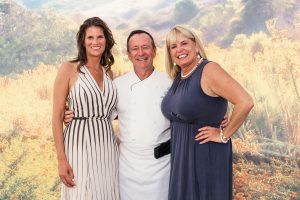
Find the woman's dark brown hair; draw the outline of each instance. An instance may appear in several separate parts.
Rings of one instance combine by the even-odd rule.
[[[81,25],[77,34],[77,43],[78,53],[77,57],[73,60],[70,61],[73,62],[79,62],[77,68],[77,69],[80,73],[80,68],[86,64],[87,62],[86,49],[84,45],[87,27],[88,28],[93,26],[101,28],[103,30],[106,41],[106,44],[105,49],[101,57],[100,61],[100,65],[101,65],[107,70],[105,71],[109,71],[111,67],[114,63],[114,58],[111,52],[115,42],[111,31],[107,25],[103,20],[98,17],[93,17],[85,20],[82,25]]]

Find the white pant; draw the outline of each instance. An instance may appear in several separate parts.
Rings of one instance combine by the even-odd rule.
[[[167,200],[168,198],[169,179],[170,169],[170,154],[157,159],[154,158],[154,146],[147,146],[147,147],[130,143],[120,143],[119,171],[120,198],[120,200]]]

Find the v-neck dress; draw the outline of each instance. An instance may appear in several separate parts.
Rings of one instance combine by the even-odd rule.
[[[195,140],[195,136],[198,132],[198,129],[205,126],[219,127],[224,116],[227,110],[227,101],[220,97],[212,97],[205,94],[201,88],[200,81],[203,69],[209,61],[204,60],[188,78],[184,79],[178,74],[173,83],[170,89],[162,102],[162,112],[171,122],[171,167],[169,191],[169,200],[227,200],[231,199],[232,181],[232,156],[231,141],[225,144],[221,143],[210,142],[202,144]]]
[[[109,76],[103,71],[103,91],[101,91],[97,83],[89,71],[86,66],[82,67],[77,80],[70,90],[68,97],[69,108],[74,111],[75,116],[71,123],[64,131],[64,139],[65,153],[74,173],[76,186],[72,188],[67,187],[62,183],[61,199],[66,200],[119,200],[118,175],[118,147],[116,138],[113,132],[112,125],[110,119],[113,110],[117,103],[117,95],[116,88]]]

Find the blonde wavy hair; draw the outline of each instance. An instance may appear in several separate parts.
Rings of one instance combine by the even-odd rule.
[[[165,59],[165,63],[166,71],[171,79],[175,79],[176,75],[181,71],[180,67],[176,64],[177,65],[174,65],[170,54],[170,48],[171,44],[175,43],[178,34],[181,34],[186,37],[190,39],[194,42],[196,43],[196,47],[200,56],[205,59],[207,58],[202,44],[200,40],[196,34],[193,31],[186,28],[182,26],[175,26],[169,31],[166,37],[165,54],[166,52]]]

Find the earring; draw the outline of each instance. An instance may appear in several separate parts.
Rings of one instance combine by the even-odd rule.
[[[200,55],[197,51],[197,59],[200,59]]]
[[[174,67],[177,65],[174,61],[173,64]]]

